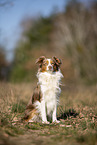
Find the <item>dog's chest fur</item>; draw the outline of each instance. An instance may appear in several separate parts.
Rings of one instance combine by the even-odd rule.
[[[58,97],[61,91],[60,86],[59,88],[61,77],[63,77],[62,73],[59,71],[57,72],[51,73],[45,72],[41,72],[37,74],[38,79],[40,86],[42,94],[42,98],[45,102],[47,109],[47,111],[48,115],[51,111],[53,111],[54,108],[58,101]]]

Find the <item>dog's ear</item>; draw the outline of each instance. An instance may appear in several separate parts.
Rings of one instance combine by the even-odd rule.
[[[60,66],[62,63],[61,59],[60,59],[55,56],[52,58],[52,59],[57,66]]]
[[[38,63],[40,66],[46,58],[44,57],[46,56],[40,56],[36,61],[36,65]]]

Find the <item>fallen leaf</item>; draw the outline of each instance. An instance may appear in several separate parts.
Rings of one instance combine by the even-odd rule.
[[[14,117],[13,120],[15,122],[19,121],[18,120],[17,117]]]
[[[66,125],[66,127],[72,127],[72,125]]]
[[[84,116],[81,112],[79,115],[80,118],[84,118]]]
[[[65,127],[65,125],[61,124],[60,125],[61,127]]]
[[[15,125],[17,123],[12,123],[12,125]]]
[[[6,137],[8,137],[8,134],[4,133],[3,135]]]
[[[60,119],[61,122],[65,122],[65,120],[64,119]]]

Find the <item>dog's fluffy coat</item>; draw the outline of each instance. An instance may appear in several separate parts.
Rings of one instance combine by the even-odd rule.
[[[58,61],[61,61],[55,57],[57,62],[56,63],[58,64],[55,64],[55,61],[53,60],[47,59],[43,57],[43,60],[48,61],[48,63],[41,61],[39,65],[40,65],[40,67],[38,73],[37,72],[38,83],[37,83],[38,85],[34,92],[32,97],[28,105],[27,106],[26,111],[25,120],[29,122],[34,121],[42,121],[44,123],[50,123],[47,120],[47,116],[52,119],[52,122],[59,122],[56,117],[57,108],[57,104],[59,100],[59,97],[61,90],[59,86],[60,85],[60,81],[63,76],[59,68],[59,64]],[[57,65],[56,68],[57,68],[55,72],[54,67],[54,65]],[[42,67],[42,66],[43,62],[45,64],[44,67]],[[42,60],[42,57],[40,57],[39,61]],[[49,71],[47,71],[47,67],[49,67]],[[43,68],[43,72],[41,68]],[[44,68],[45,66],[45,70]]]

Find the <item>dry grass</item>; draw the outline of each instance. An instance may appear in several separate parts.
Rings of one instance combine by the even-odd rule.
[[[0,144],[5,145],[21,144],[28,145],[26,144],[32,145],[30,144],[36,145],[41,144],[45,145],[46,144],[55,144],[62,145],[60,144],[69,145],[74,145],[72,144],[78,145],[84,143],[82,144],[96,145],[97,143],[97,90],[97,86],[91,87],[84,87],[66,86],[62,88],[62,93],[60,99],[60,105],[58,108],[58,119],[60,119],[62,123],[58,124],[54,124],[46,125],[39,123],[32,123],[26,124],[18,121],[23,117],[24,113],[25,107],[28,102],[29,99],[32,94],[32,91],[34,87],[34,84],[15,84],[15,85],[8,83],[0,83],[0,136]]]

